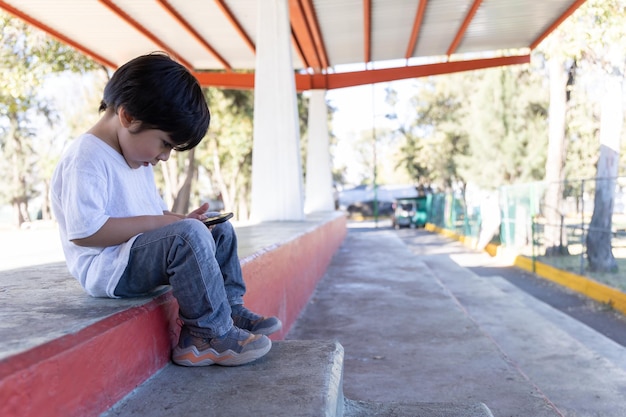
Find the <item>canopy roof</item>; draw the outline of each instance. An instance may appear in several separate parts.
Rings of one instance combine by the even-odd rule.
[[[400,79],[529,62],[531,50],[582,4],[583,0],[286,0],[289,6],[292,33],[293,61],[298,89],[324,88],[329,89]],[[0,8],[45,31],[109,67],[114,68],[139,55],[158,50],[166,51],[195,73],[202,84],[235,88],[254,88],[255,40],[257,29],[257,0],[0,0]]]

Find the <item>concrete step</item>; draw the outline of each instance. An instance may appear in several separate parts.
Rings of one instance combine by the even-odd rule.
[[[448,256],[442,255],[429,257],[426,261],[438,278],[478,326],[494,341],[505,356],[564,416],[611,416],[626,415],[626,349],[582,323],[529,295],[498,276],[480,277],[464,268],[476,261],[476,255],[456,253]]]
[[[343,405],[341,385],[343,365],[343,348],[337,342],[311,341],[304,342],[296,341],[282,342],[274,342],[270,352],[264,357],[248,365],[236,367],[215,366],[192,368],[169,365],[108,411],[102,417],[124,416],[159,417],[182,416],[194,417],[227,416],[299,416],[303,417],[336,416]]]
[[[275,342],[268,355],[248,365],[232,368],[216,366],[200,368],[186,368],[170,364],[100,417],[159,417],[182,416],[195,417],[250,416],[295,417],[369,417],[387,415],[402,417],[493,417],[485,404],[391,404],[347,400],[343,398],[342,381],[344,353],[343,348],[339,343],[331,341],[308,341],[291,340]]]

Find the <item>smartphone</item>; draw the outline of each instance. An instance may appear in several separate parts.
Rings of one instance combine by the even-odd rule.
[[[222,213],[216,216],[209,217],[206,219],[202,220],[203,222],[206,226],[210,226],[225,222],[233,217],[233,213],[231,212],[227,212],[229,213]]]

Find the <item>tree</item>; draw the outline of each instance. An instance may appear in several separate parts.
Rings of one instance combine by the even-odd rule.
[[[587,257],[590,271],[617,272],[618,268],[611,248],[612,228],[612,218],[614,202],[615,183],[614,178],[618,175],[620,142],[624,120],[623,113],[623,83],[625,71],[626,53],[623,46],[623,40],[626,35],[623,23],[626,18],[626,5],[623,0],[595,1],[590,2],[584,10],[595,24],[585,57],[594,63],[603,80],[604,93],[601,106],[600,141],[600,152],[597,166],[596,185],[594,200],[594,209],[586,240],[587,246]]]
[[[485,190],[495,190],[501,186],[537,180],[543,176],[545,156],[546,115],[547,97],[543,94],[542,79],[530,65],[522,65],[488,69],[472,75],[474,87],[471,98],[468,102],[463,123],[463,130],[467,132],[467,151],[456,156],[461,177]]]
[[[232,90],[209,88],[207,92],[207,96],[212,115],[211,125],[203,147],[198,150],[200,163],[209,174],[214,190],[214,197],[220,196],[227,210],[235,212],[238,218],[244,220],[248,218],[249,210],[249,199],[251,184],[252,141],[253,131],[253,111],[254,97],[252,91]]]
[[[574,82],[575,76],[575,64],[571,64],[567,70],[564,55],[558,51],[553,53],[549,61],[550,99],[549,115],[548,156],[546,161],[545,178],[547,189],[544,197],[543,212],[546,222],[544,236],[546,249],[545,256],[564,255],[570,254],[567,248],[567,236],[563,221],[564,215],[562,206],[565,182],[565,166],[568,144],[566,133],[566,119],[567,107],[570,96],[568,89]],[[559,31],[552,42],[557,45],[562,43],[558,41],[562,35]]]
[[[460,178],[455,155],[466,152],[467,142],[466,135],[462,127],[465,109],[464,104],[467,90],[470,86],[464,74],[453,74],[453,75],[433,77],[416,85],[416,93],[410,101],[414,112],[409,123],[400,121],[396,133],[401,139],[399,151],[399,157],[395,167],[404,167],[413,178],[418,187],[429,187],[435,185],[441,188],[448,188]],[[398,119],[397,115],[391,116]]]
[[[582,81],[569,87],[570,95],[566,118],[566,131],[568,143],[568,150],[565,165],[565,177],[567,181],[565,192],[565,196],[572,195],[580,199],[580,181],[595,176],[598,151],[598,143],[600,112]],[[582,70],[578,68],[579,78],[583,77]]]
[[[411,123],[399,126],[397,133],[404,139],[398,164],[405,167],[420,182],[433,182],[441,187],[446,188],[471,182],[484,189],[495,189],[502,185],[542,178],[544,168],[547,97],[542,93],[542,78],[531,66],[514,66],[434,77],[421,85],[413,99],[415,114]]]
[[[622,94],[622,77],[613,76],[608,78],[606,93],[603,99],[600,134],[600,154],[598,162],[594,200],[594,208],[586,240],[589,266],[590,271],[611,272],[617,272],[618,267],[612,252],[611,239],[612,235],[611,231],[614,200],[615,179],[618,173],[620,138],[623,121]]]
[[[100,68],[96,63],[66,45],[60,43],[41,32],[30,27],[21,21],[0,12],[0,29],[2,33],[2,39],[0,43],[0,65],[3,76],[0,80],[0,149],[8,163],[0,168],[0,175],[9,179],[7,186],[0,190],[0,199],[12,204],[15,215],[15,224],[19,226],[30,219],[29,210],[29,202],[37,194],[36,185],[42,180],[37,164],[35,141],[40,129],[49,129],[56,116],[52,103],[44,100],[39,94],[41,86],[50,74],[66,71],[84,72]]]
[[[549,39],[548,44],[556,39],[556,44],[549,49],[555,54],[572,57],[578,65],[587,71],[587,75],[591,80],[588,85],[601,86],[601,111],[600,146],[596,178],[594,202],[594,210],[586,239],[587,255],[590,271],[615,271],[617,267],[611,249],[611,227],[614,196],[614,178],[618,173],[620,141],[623,118],[621,107],[622,99],[622,87],[626,57],[623,40],[626,34],[623,23],[626,18],[626,5],[624,0],[589,0]]]
[[[183,153],[173,151],[168,160],[160,164],[164,182],[164,199],[170,208],[171,211],[176,213],[185,214],[190,211],[192,188],[197,171],[195,156],[195,149],[191,149],[190,151]]]

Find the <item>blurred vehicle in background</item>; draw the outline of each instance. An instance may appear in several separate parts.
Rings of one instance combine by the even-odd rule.
[[[429,195],[416,197],[396,199],[392,205],[393,211],[391,217],[393,227],[397,229],[404,227],[416,228],[424,227],[427,221],[428,209],[428,203]]]
[[[339,191],[338,206],[339,210],[345,211],[351,216],[376,217],[374,216],[391,217],[393,214],[393,205],[396,199],[403,198],[418,197],[418,192],[414,185],[383,185],[376,187],[369,185],[360,185],[352,188]]]

